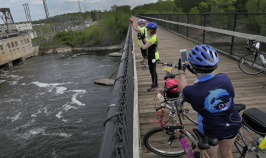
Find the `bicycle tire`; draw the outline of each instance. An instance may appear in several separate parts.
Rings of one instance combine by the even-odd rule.
[[[184,155],[185,155],[185,153],[180,142],[179,142],[178,138],[174,140],[174,141],[169,149],[168,142],[170,135],[167,134],[164,130],[164,128],[154,128],[146,133],[144,136],[143,140],[145,147],[149,150],[154,153],[162,156],[173,157]],[[193,150],[194,150],[196,146],[193,143],[188,137],[181,129],[180,132],[184,136],[185,136],[192,149]],[[191,136],[195,139],[195,136],[191,134],[191,133],[187,131]],[[177,136],[177,132],[174,132],[175,134],[175,136]],[[171,132],[173,132],[174,128],[172,131],[168,130]]]
[[[237,150],[240,154],[241,155],[240,158],[250,157],[259,158],[265,158],[266,156],[266,151],[264,151],[260,150],[257,143],[255,142],[259,142],[259,139],[263,139],[264,137],[260,136],[262,135],[257,134],[250,130],[245,126],[243,125],[240,130],[240,133],[236,136],[236,140],[235,140],[234,144]],[[251,132],[252,134],[252,135],[250,134]]]
[[[238,63],[240,70],[247,74],[252,75],[254,75],[259,74],[263,72],[265,68],[265,65],[264,65],[258,55],[254,61],[254,55],[250,54],[248,55],[244,55],[246,56],[241,57]]]

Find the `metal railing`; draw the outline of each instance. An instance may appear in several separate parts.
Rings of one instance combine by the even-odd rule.
[[[180,14],[141,14],[136,16],[143,18],[149,21],[156,22],[160,26],[164,28],[177,33],[181,35],[195,40],[201,43],[209,44],[216,48],[237,56],[242,56],[247,53],[244,47],[246,44],[247,39],[254,39],[261,42],[261,50],[266,52],[266,43],[265,45],[266,37],[266,13],[199,13],[197,14],[184,13]]]
[[[131,24],[129,27],[120,64],[118,73],[117,78],[115,82],[113,91],[112,96],[110,101],[110,105],[108,108],[108,115],[106,120],[104,123],[105,129],[101,148],[100,153],[100,158],[125,158],[123,157],[132,158],[133,156],[133,122],[134,88],[134,67],[132,51],[133,47],[132,39]]]

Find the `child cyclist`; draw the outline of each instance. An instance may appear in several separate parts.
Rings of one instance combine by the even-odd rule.
[[[213,72],[217,67],[219,62],[219,58],[218,54],[215,49],[207,45],[199,45],[191,49],[188,58],[188,62],[185,67],[181,65],[181,59],[179,59],[178,69],[179,71],[179,88],[184,99],[186,101],[191,104],[193,109],[198,112],[198,129],[203,133],[208,136],[216,137],[219,141],[218,145],[212,146],[206,150],[208,154],[211,158],[217,158],[217,151],[219,147],[220,154],[222,158],[233,158],[232,151],[232,147],[234,143],[235,138],[241,126],[241,118],[235,106],[234,101],[235,94],[234,89],[230,80],[226,74],[220,73],[214,76]],[[198,78],[197,82],[192,85],[187,85],[185,73],[186,67],[187,67],[189,71],[195,74]]]
[[[146,20],[142,19],[139,19],[138,23],[139,25],[139,27],[134,24],[133,21],[134,20],[131,20],[133,28],[138,34],[139,37],[141,34],[144,35],[145,39],[147,38],[147,29],[145,27]],[[141,47],[140,41],[142,40],[142,42],[147,43],[143,41],[145,40],[143,39],[138,39],[138,46],[140,47],[141,53],[143,57],[143,62],[140,62],[146,66],[142,67],[143,70],[148,70],[149,68],[148,64],[148,60],[146,50],[143,50]]]
[[[146,39],[142,36],[138,37],[138,38],[142,39],[144,38],[144,42],[146,42],[146,44],[141,40],[140,39],[141,47],[143,50],[147,50],[148,58],[148,63],[151,76],[152,82],[152,84],[150,88],[146,90],[149,92],[152,91],[156,91],[158,87],[158,82],[156,68],[156,63],[158,59],[159,61],[159,54],[157,48],[158,50],[158,38],[156,34],[157,26],[157,24],[153,22],[151,22],[146,26],[148,34],[150,35],[150,38],[147,42]]]

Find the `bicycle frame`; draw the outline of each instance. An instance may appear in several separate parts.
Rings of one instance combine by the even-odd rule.
[[[189,139],[190,139],[197,148],[202,155],[206,158],[210,158],[205,150],[202,150],[198,148],[198,141],[188,132],[187,132],[182,123],[181,115],[181,114],[183,114],[185,114],[184,110],[181,104],[180,97],[182,96],[180,96],[176,99],[171,101],[172,108],[167,108],[171,110],[170,115],[170,119],[172,119],[176,126],[183,127],[180,129],[176,129],[176,132],[178,132],[180,136],[180,130],[187,135]],[[162,108],[162,110],[160,118],[160,124],[162,128],[168,128],[163,124],[162,119],[162,118],[164,114],[164,108]],[[188,150],[184,150],[187,156],[190,158],[191,152],[193,152],[191,147],[190,145]],[[177,113],[179,122],[175,118],[175,113]],[[175,105],[175,109],[174,107]],[[180,111],[181,113],[180,115]],[[173,130],[172,132],[174,132]],[[179,140],[180,142],[180,139]]]

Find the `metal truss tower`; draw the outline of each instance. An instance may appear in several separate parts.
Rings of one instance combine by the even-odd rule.
[[[79,12],[81,12],[81,10],[80,1],[78,0],[78,4]]]
[[[4,23],[7,27],[7,32],[9,33],[10,32],[9,27],[8,23],[9,24],[14,24],[14,21],[9,8],[0,8],[0,15],[1,19],[5,22]]]
[[[49,13],[47,5],[46,0],[43,0],[44,10],[45,10],[46,18],[49,19]]]
[[[31,19],[30,11],[29,8],[28,3],[24,3],[26,4],[23,4],[26,17],[27,21],[29,22],[33,21]]]

